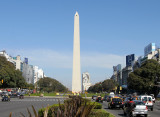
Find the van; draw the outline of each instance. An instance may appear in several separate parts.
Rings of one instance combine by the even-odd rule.
[[[110,92],[109,96],[110,95],[112,97],[114,97],[114,92]]]
[[[143,96],[139,96],[138,99],[139,100],[143,101],[148,108],[149,110],[150,108],[152,112],[153,110],[153,105],[152,96],[146,95],[141,95]]]

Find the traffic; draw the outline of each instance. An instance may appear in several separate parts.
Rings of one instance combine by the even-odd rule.
[[[24,94],[25,94],[29,91],[25,89],[21,90],[17,89],[7,90],[9,89],[2,89],[4,90],[0,90],[0,97],[2,102],[7,102],[11,100],[11,98],[25,99],[24,98]]]
[[[154,96],[153,94],[149,95],[136,95],[132,94],[128,95],[116,95],[112,92],[110,93],[109,94],[104,96],[105,97],[99,96],[92,96],[92,100],[97,102],[102,103],[102,105],[106,105],[108,110],[117,110],[115,111],[122,110],[119,112],[123,112],[123,115],[121,116],[133,117],[137,116],[141,116],[148,117],[148,112],[152,112],[154,109],[154,105],[156,101]],[[103,104],[104,102],[106,104]]]

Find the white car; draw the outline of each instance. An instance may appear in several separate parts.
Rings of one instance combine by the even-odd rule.
[[[152,96],[152,100],[155,104],[155,99],[154,94],[150,94]]]
[[[146,95],[141,95],[143,96],[139,96],[138,99],[138,100],[143,101],[148,108],[149,110],[150,108],[152,112],[153,110],[153,103],[152,96]]]
[[[133,100],[134,104],[135,102],[135,106],[132,110],[129,106],[126,105],[128,104],[125,105],[123,109],[124,113],[124,115],[127,115],[127,117],[133,116],[132,117],[139,115],[144,115],[146,117],[148,116],[148,109],[144,102],[139,100]]]

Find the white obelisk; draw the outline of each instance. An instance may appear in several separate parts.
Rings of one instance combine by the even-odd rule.
[[[73,47],[73,64],[72,79],[72,91],[73,93],[77,93],[81,92],[81,71],[80,67],[81,69],[80,64],[80,37],[79,22],[79,16],[78,12],[76,12],[74,18],[74,40],[73,44],[74,42]]]

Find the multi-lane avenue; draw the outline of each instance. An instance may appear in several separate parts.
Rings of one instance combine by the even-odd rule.
[[[103,104],[102,104],[104,109],[113,114],[117,117],[124,117],[123,110],[121,109],[108,109],[108,103],[107,102],[103,102]],[[155,104],[154,102],[154,110],[152,111],[149,110],[148,113],[148,117],[159,117],[160,115],[160,102],[156,102]]]
[[[58,103],[58,99],[62,104],[65,99],[66,98],[55,98],[57,97],[53,98],[39,97],[33,98],[35,97],[27,97],[27,98],[25,97],[24,99],[12,98],[11,97],[11,101],[7,102],[4,102],[0,101],[0,117],[9,117],[10,112],[12,112],[12,117],[18,117],[20,116],[20,112],[27,116],[28,115],[27,108],[33,113],[32,109],[32,105],[34,106],[38,113],[38,109],[43,108],[41,107],[46,107],[48,105],[56,104]],[[103,102],[102,104],[104,109],[109,112],[115,115],[115,117],[124,117],[123,110],[121,109],[108,109],[108,104],[107,102]],[[155,104],[154,102],[154,110],[152,111],[149,110],[148,113],[148,117],[159,117],[160,113],[160,102],[156,102]]]
[[[24,99],[12,98],[11,97],[11,101],[7,102],[4,102],[0,101],[0,117],[9,117],[10,112],[12,112],[12,117],[18,117],[20,116],[20,112],[27,116],[28,116],[27,107],[32,113],[33,115],[32,105],[34,106],[38,113],[38,109],[39,109],[43,107],[47,107],[45,106],[50,105],[58,103],[58,99],[61,103],[64,101],[64,98],[49,98],[39,97],[33,98],[35,97],[30,98],[26,98],[26,96]]]

